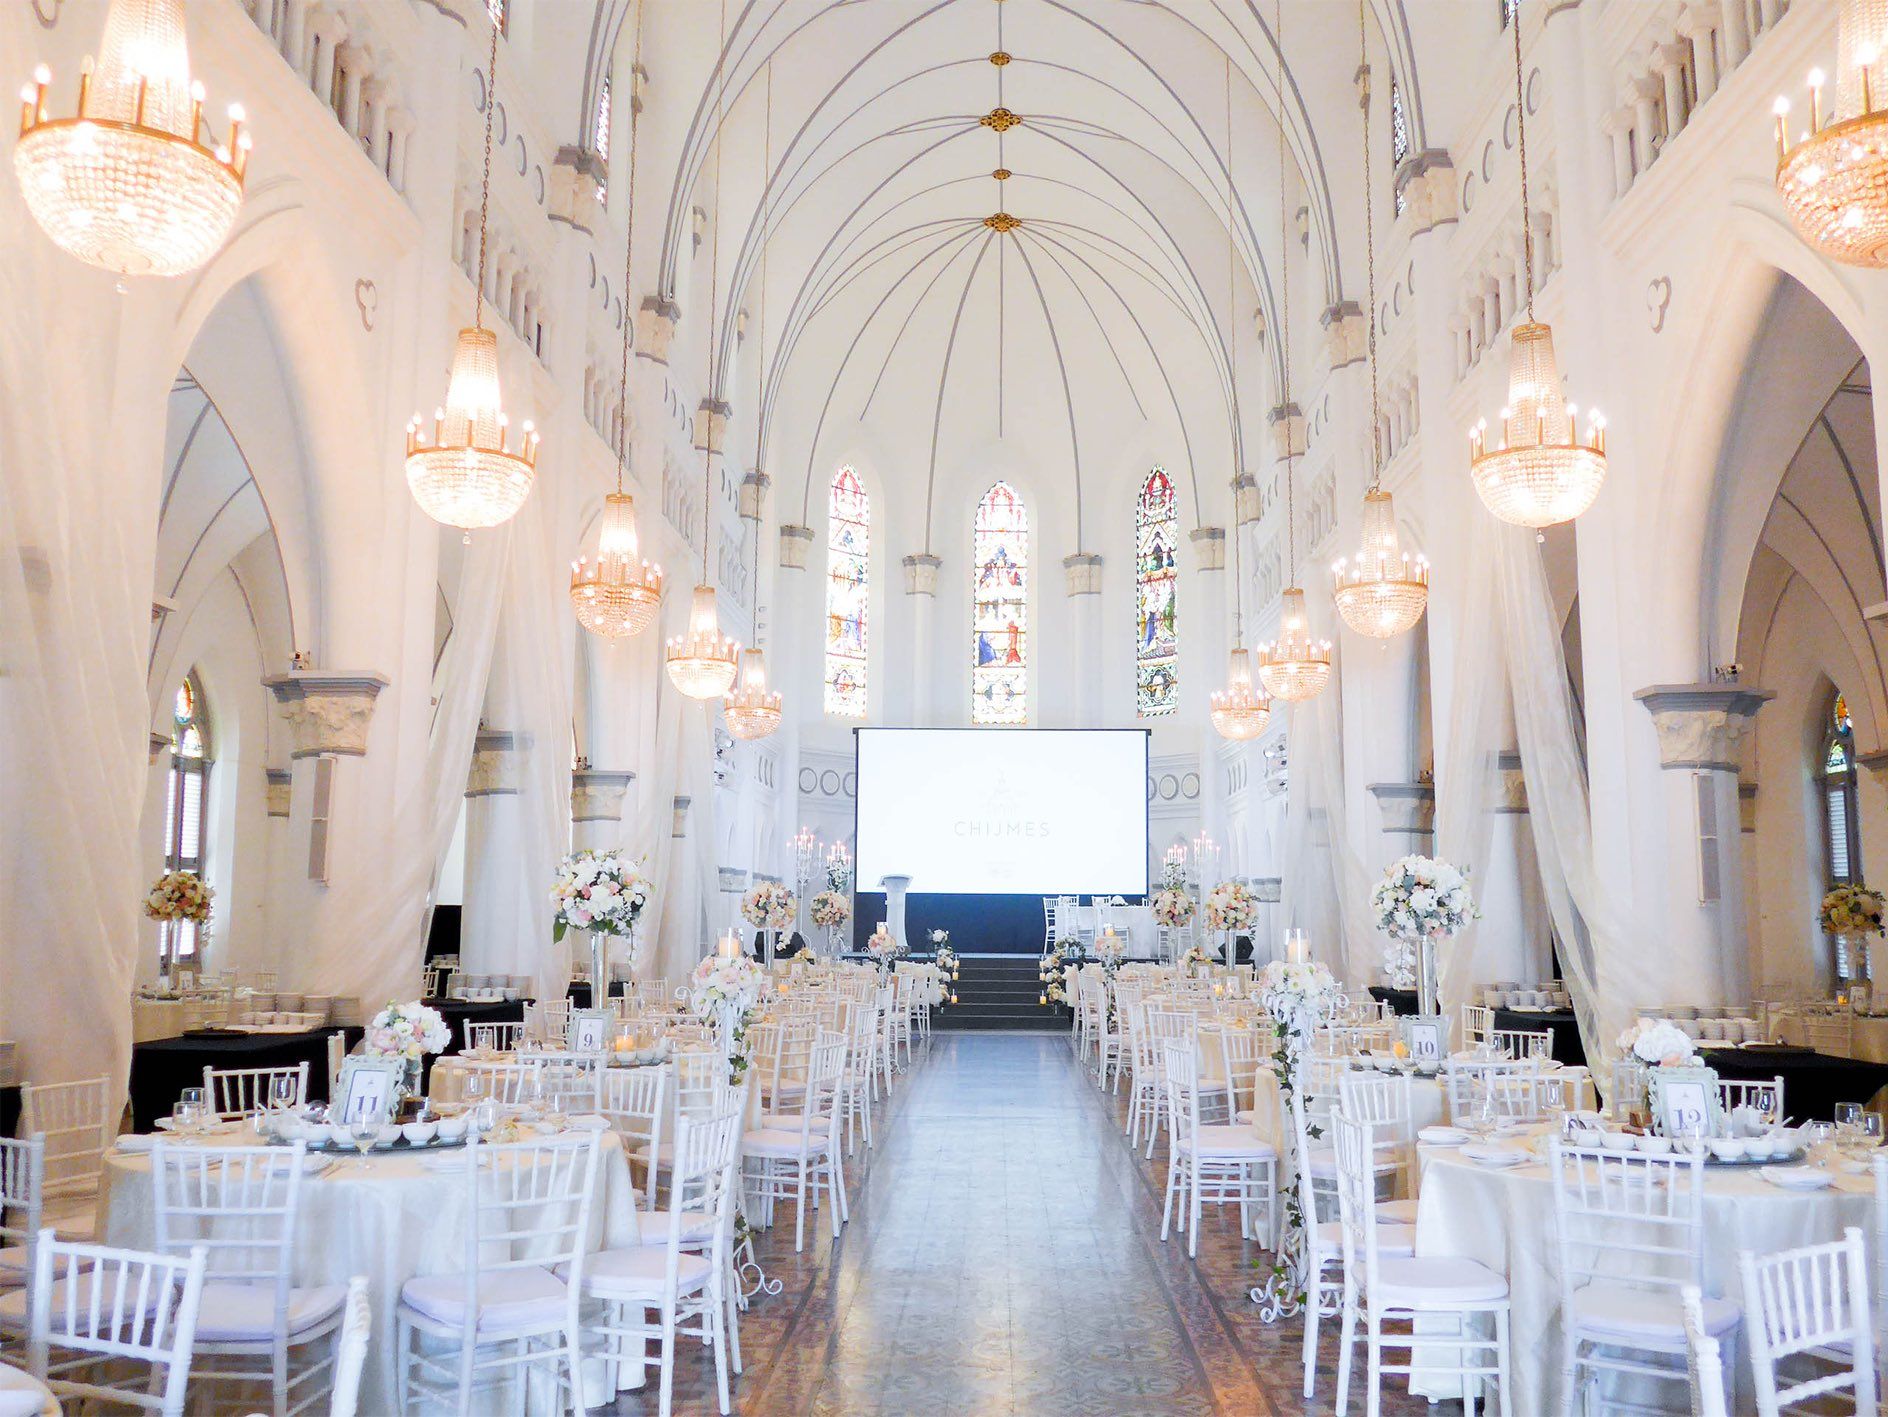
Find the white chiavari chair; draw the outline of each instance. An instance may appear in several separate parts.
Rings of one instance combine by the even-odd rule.
[[[1216,1040],[1223,1071],[1225,1094],[1225,1118],[1229,1123],[1250,1124],[1255,1118],[1257,1076],[1263,1065],[1263,1056],[1269,1051],[1258,1027],[1228,1020],[1216,1030]]]
[[[1346,1410],[1357,1324],[1362,1320],[1367,1351],[1367,1405],[1372,1414],[1377,1410],[1384,1375],[1450,1375],[1462,1383],[1466,1412],[1475,1412],[1475,1389],[1485,1392],[1490,1379],[1498,1383],[1504,1406],[1510,1385],[1509,1288],[1506,1277],[1474,1260],[1463,1257],[1392,1255],[1383,1248],[1375,1198],[1376,1173],[1371,1128],[1339,1110],[1333,1117],[1343,1268],[1342,1323],[1338,1380],[1338,1412]],[[1386,1362],[1386,1349],[1408,1349],[1403,1363]],[[1493,1338],[1481,1336],[1476,1320],[1492,1321]],[[1387,1332],[1385,1323],[1409,1324],[1410,1332]],[[1423,1320],[1453,1321],[1453,1332]]]
[[[1549,1062],[1552,1055],[1553,1034],[1551,1030],[1506,1030],[1491,1028],[1484,1035],[1485,1042],[1501,1058],[1511,1061],[1528,1061]]]
[[[1549,1143],[1560,1256],[1563,1389],[1574,1402],[1604,1373],[1624,1373],[1651,1380],[1684,1381],[1687,1345],[1679,1290],[1684,1284],[1703,1285],[1703,1165],[1700,1157],[1623,1155],[1569,1148],[1552,1138]],[[1703,1331],[1722,1345],[1728,1363],[1734,1363],[1736,1333],[1742,1318],[1735,1303],[1709,1296],[1703,1300]]]
[[[873,1056],[877,1031],[870,1001],[848,1001],[844,1030],[848,1040],[841,1092],[841,1106],[847,1129],[846,1155],[853,1155],[861,1127],[869,1150],[873,1145],[872,1120],[874,1096]]]
[[[1488,1006],[1463,1003],[1461,1007],[1462,1035],[1461,1042],[1462,1048],[1472,1048],[1488,1040],[1489,1035],[1494,1031],[1494,1009]]]
[[[820,1028],[817,1017],[807,1015],[791,1017],[776,1026],[771,1049],[756,1048],[753,1056],[759,1064],[758,1070],[750,1065],[750,1071],[760,1089],[762,1111],[769,1115],[796,1111],[803,1098],[808,1068]]]
[[[657,1159],[658,1185],[660,1172],[672,1172],[674,1156],[673,1137],[682,1120],[704,1118],[711,1115],[723,1104],[729,1091],[727,1063],[716,1045],[690,1047],[673,1054],[669,1063],[673,1126],[665,1126],[667,1137],[659,1138],[652,1154]],[[671,1179],[669,1205],[686,1207],[692,1200],[685,1190],[678,1197]],[[745,1082],[741,1092],[746,1095]]]
[[[465,1051],[509,1053],[517,1051],[524,1039],[526,1026],[523,1022],[501,1022],[477,1023],[468,1019],[462,1024]]]
[[[667,1068],[658,1067],[606,1068],[600,1073],[598,1111],[622,1139],[627,1154],[643,1165],[647,1207],[653,1211],[656,1203],[656,1166],[653,1159],[661,1144],[670,1072]]]
[[[333,1388],[327,1417],[356,1417],[360,1382],[371,1333],[372,1320],[367,1277],[358,1274],[350,1279],[344,1309],[344,1322],[338,1342]]]
[[[1196,1257],[1203,1202],[1239,1205],[1241,1239],[1257,1236],[1268,1249],[1274,1248],[1278,1219],[1276,1200],[1277,1152],[1246,1126],[1206,1124],[1201,1117],[1197,1055],[1191,1043],[1170,1041],[1165,1046],[1164,1068],[1172,1125],[1161,1237],[1167,1240],[1176,1200],[1180,1207],[1180,1225],[1187,1233],[1189,1258]],[[1251,1212],[1256,1207],[1263,1208],[1263,1229],[1256,1229]]]
[[[460,1412],[469,1411],[474,1384],[510,1371],[522,1382],[526,1365],[546,1364],[580,1411],[580,1301],[587,1281],[588,1242],[601,1142],[596,1132],[580,1131],[502,1145],[468,1142],[465,1166],[467,1224],[462,1267],[456,1271],[408,1279],[402,1286],[396,1314],[396,1379],[399,1411],[412,1411],[415,1393]]]
[[[1131,1148],[1139,1148],[1142,1125],[1148,1128],[1148,1154],[1151,1158],[1153,1139],[1165,1114],[1166,1098],[1160,1082],[1160,1073],[1154,1058],[1155,1047],[1146,1022],[1147,1005],[1136,1002],[1118,1014],[1118,1022],[1124,1034],[1124,1045],[1130,1071],[1130,1097],[1126,1132]]]
[[[1444,1060],[1442,1071],[1443,1088],[1451,1124],[1460,1126],[1476,1119],[1488,1103],[1490,1096],[1487,1079],[1492,1076],[1509,1076],[1533,1071],[1532,1064],[1496,1058],[1475,1059],[1455,1057]]]
[[[1722,1108],[1727,1114],[1746,1107],[1768,1126],[1780,1126],[1785,1119],[1784,1102],[1784,1078],[1778,1075],[1770,1079],[1746,1080],[1719,1079],[1718,1086]]]
[[[37,1248],[33,1284],[0,1298],[0,1316],[12,1320],[16,1301],[29,1335],[28,1368],[57,1398],[82,1406],[98,1401],[111,1410],[131,1408],[183,1417],[207,1254],[200,1246],[183,1257],[61,1241],[46,1229]]]
[[[1705,1331],[1702,1292],[1697,1285],[1687,1284],[1680,1287],[1680,1298],[1687,1342],[1687,1375],[1690,1387],[1692,1417],[1730,1417],[1726,1397],[1726,1379],[1719,1342]]]
[[[0,1138],[0,1290],[25,1286],[33,1274],[36,1247],[42,1223],[44,1176],[44,1140],[36,1135],[23,1139]]]
[[[291,1106],[299,1107],[306,1101],[309,1064],[305,1061],[291,1066],[244,1069],[218,1069],[206,1066],[203,1071],[203,1087],[206,1104],[220,1121],[242,1120],[269,1109],[272,1104],[277,1080],[286,1078],[293,1089]]]
[[[20,1135],[44,1137],[44,1186],[45,1218],[64,1238],[88,1239],[93,1232],[95,1207],[103,1173],[105,1149],[109,1142],[108,1079],[101,1077],[57,1084],[23,1086]]]
[[[1151,1116],[1145,1156],[1151,1159],[1157,1131],[1171,1120],[1168,1105],[1170,1101],[1165,1070],[1166,1044],[1182,1043],[1190,1052],[1196,1048],[1197,1016],[1190,1011],[1177,1007],[1170,997],[1143,1006],[1142,1019],[1153,1072],[1153,1085],[1160,1104]]]
[[[423,969],[423,980],[422,997],[426,999],[446,998],[446,987],[449,970],[429,965]]]
[[[831,1201],[830,1225],[836,1240],[842,1220],[849,1219],[840,1149],[838,1097],[844,1070],[846,1039],[823,1033],[813,1047],[801,1109],[797,1115],[746,1133],[742,1145],[746,1192],[750,1200],[761,1202],[770,1218],[774,1202],[792,1197],[796,1205],[795,1253],[803,1250],[809,1195],[816,1205]]]
[[[883,1095],[889,1098],[895,1070],[894,1050],[892,1046],[891,1019],[894,1001],[894,990],[890,984],[879,984],[874,990],[873,997],[878,1025],[875,1043],[877,1054],[877,1066],[874,1077],[875,1087],[882,1083]]]
[[[274,1417],[300,1411],[331,1384],[335,1344],[316,1356],[308,1348],[339,1333],[347,1291],[339,1286],[297,1286],[294,1282],[294,1251],[307,1148],[299,1141],[288,1147],[204,1147],[178,1144],[159,1136],[151,1153],[156,1249],[177,1259],[201,1248],[207,1256],[194,1343],[195,1357],[221,1359],[211,1371],[198,1370],[199,1382],[270,1383]]]
[[[339,1079],[347,1054],[347,1044],[344,1032],[338,1029],[327,1035],[325,1047],[327,1094],[330,1098],[338,1096]]]
[[[1408,1074],[1389,1075],[1350,1071],[1339,1078],[1340,1108],[1355,1121],[1369,1127],[1373,1168],[1381,1191],[1386,1183],[1391,1195],[1377,1203],[1378,1219],[1401,1224],[1415,1225],[1418,1170],[1412,1100],[1412,1082]]]
[[[523,1004],[523,1025],[525,1036],[547,1046],[560,1047],[567,1043],[571,1005],[567,999]]]
[[[510,1062],[473,1062],[466,1065],[468,1084],[475,1074],[481,1081],[485,1095],[502,1104],[519,1105],[537,1101],[540,1094],[540,1063],[535,1059]]]
[[[605,1251],[591,1258],[584,1283],[586,1295],[606,1303],[606,1319],[589,1327],[612,1366],[634,1365],[647,1373],[650,1339],[659,1342],[659,1414],[671,1414],[676,1336],[699,1336],[714,1354],[719,1411],[729,1413],[729,1348],[733,1348],[733,1371],[740,1371],[732,1254],[735,1180],[742,1134],[742,1093],[733,1091],[719,1111],[680,1122],[675,1160],[678,1188],[700,1196],[700,1210],[656,1212],[644,1217],[643,1247]],[[654,1309],[654,1323],[645,1318]]]
[[[1876,1380],[1868,1260],[1860,1228],[1847,1227],[1842,1240],[1762,1255],[1743,1249],[1738,1257],[1745,1301],[1758,1417],[1778,1417],[1782,1409],[1841,1393],[1851,1394],[1856,1413],[1876,1412]],[[1810,1376],[1794,1381],[1784,1378],[1778,1369],[1791,1359],[1810,1354],[1822,1360]]]
[[[592,1112],[597,1111],[601,1076],[606,1070],[604,1058],[595,1055],[547,1056],[539,1061],[538,1098],[547,1105],[565,1113]]]
[[[1839,1014],[1812,1012],[1805,1019],[1805,1036],[1810,1048],[1820,1053],[1847,1057],[1853,1052],[1853,1018],[1846,1012]]]

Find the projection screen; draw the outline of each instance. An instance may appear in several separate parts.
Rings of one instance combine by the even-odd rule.
[[[1145,730],[917,729],[863,728],[856,730],[856,887],[875,892],[886,875],[909,875],[913,892],[926,894],[1144,895],[1148,884],[1147,768],[1149,736]]]

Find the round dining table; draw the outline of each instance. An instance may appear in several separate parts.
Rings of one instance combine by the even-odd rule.
[[[0,1362],[0,1417],[60,1417],[61,1405],[48,1387],[25,1370]]]
[[[360,1392],[361,1412],[395,1411],[396,1309],[403,1284],[414,1277],[464,1271],[470,1205],[463,1147],[415,1152],[400,1148],[384,1152],[312,1152],[309,1156],[331,1162],[303,1184],[295,1254],[297,1284],[345,1286],[353,1275],[366,1275],[374,1325]],[[122,1139],[107,1152],[101,1206],[106,1244],[149,1250],[156,1245],[155,1211],[149,1138]],[[590,1252],[639,1244],[637,1193],[620,1137],[605,1130],[588,1240]],[[250,1145],[250,1133],[236,1127],[206,1139],[209,1144]],[[510,1399],[493,1396],[493,1411],[506,1407]],[[602,1382],[600,1367],[588,1387]]]
[[[1459,1256],[1474,1259],[1508,1278],[1511,1296],[1510,1412],[1540,1413],[1561,1411],[1561,1273],[1552,1174],[1529,1133],[1497,1144],[1525,1156],[1522,1163],[1499,1169],[1470,1159],[1457,1147],[1419,1145],[1420,1183],[1416,1241],[1417,1256]],[[1741,1302],[1736,1260],[1740,1249],[1763,1253],[1840,1239],[1846,1226],[1869,1228],[1874,1200],[1869,1175],[1838,1173],[1832,1188],[1819,1191],[1786,1190],[1763,1179],[1758,1168],[1707,1166],[1704,1185],[1704,1292]],[[1745,1349],[1739,1344],[1738,1389],[1730,1410],[1754,1411]],[[1652,1398],[1683,1407],[1682,1382],[1653,1384]],[[1453,1379],[1417,1380],[1417,1390],[1430,1397],[1454,1396]]]

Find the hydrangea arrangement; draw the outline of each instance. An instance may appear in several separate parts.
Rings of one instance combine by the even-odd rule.
[[[392,1002],[376,1014],[365,1030],[363,1053],[369,1056],[400,1058],[415,1063],[425,1054],[438,1054],[451,1043],[451,1031],[440,1012],[416,1000],[403,1004]]]
[[[851,906],[847,897],[835,889],[817,893],[810,902],[810,919],[815,926],[831,929],[844,925],[851,917]]]
[[[744,1015],[758,1005],[765,979],[765,971],[744,954],[726,956],[716,953],[702,958],[690,975],[687,998],[691,1010],[700,1020],[712,1020],[724,1006],[731,1011]]]
[[[1479,915],[1463,872],[1447,862],[1419,855],[1408,855],[1392,863],[1371,895],[1377,926],[1393,938],[1404,941],[1451,939]]]
[[[160,875],[152,885],[143,904],[144,913],[150,918],[161,921],[188,921],[202,923],[209,921],[215,894],[194,871],[172,870]]]
[[[630,858],[613,851],[584,850],[571,853],[561,861],[551,894],[555,909],[553,939],[560,942],[571,927],[605,935],[629,936],[653,889]]]
[[[744,896],[741,905],[742,916],[750,924],[758,928],[777,930],[785,930],[792,926],[797,910],[797,899],[792,889],[782,882],[764,881],[752,887]]]
[[[933,952],[949,949],[950,936],[948,930],[938,928],[927,931],[927,937]]]
[[[1205,919],[1209,928],[1216,930],[1240,931],[1252,928],[1257,919],[1258,901],[1255,893],[1243,881],[1229,880],[1216,885],[1207,897],[1205,904]]]
[[[1157,925],[1167,928],[1181,928],[1193,919],[1197,907],[1190,895],[1183,889],[1176,887],[1168,887],[1157,892],[1152,903],[1152,916]]]
[[[1617,1047],[1648,1066],[1687,1066],[1697,1063],[1699,1059],[1692,1039],[1670,1019],[1639,1018],[1618,1037]]]
[[[1884,930],[1884,896],[1859,882],[1837,886],[1823,897],[1819,913],[1821,928],[1829,934],[1882,934]]]

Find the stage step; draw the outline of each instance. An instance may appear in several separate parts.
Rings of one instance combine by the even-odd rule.
[[[1037,1003],[1041,990],[1038,961],[1032,957],[967,955],[960,956],[959,978],[954,982],[958,1003],[944,1007],[934,1016],[933,1028],[948,1031],[1033,1031],[1066,1029],[1069,1018],[1064,1011]]]

